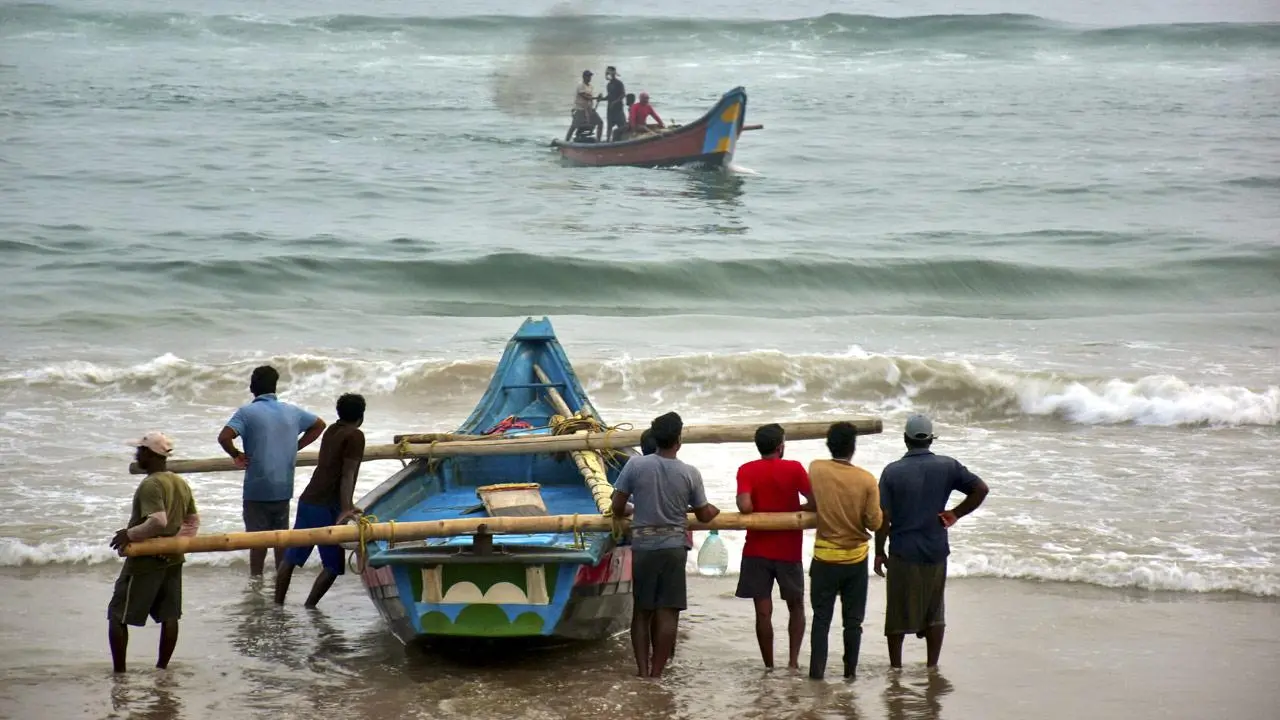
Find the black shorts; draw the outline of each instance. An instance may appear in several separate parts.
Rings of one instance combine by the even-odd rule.
[[[639,610],[674,609],[683,610],[687,607],[686,578],[685,570],[688,552],[684,547],[654,550],[633,550],[632,569],[632,585],[635,607]]]
[[[621,101],[615,105],[610,105],[607,112],[609,126],[614,127],[618,126],[625,127],[629,123]]]
[[[290,500],[276,501],[257,501],[243,500],[243,519],[246,532],[251,532],[289,529]]]
[[[801,562],[787,562],[757,557],[743,557],[736,593],[739,598],[761,599],[771,597],[776,578],[782,599],[788,601],[803,600],[805,589],[803,566]]]
[[[179,619],[181,615],[182,593],[182,563],[176,563],[158,569],[132,574],[121,573],[115,584],[113,594],[108,607],[108,620],[140,627],[144,626],[148,615],[157,623]]]

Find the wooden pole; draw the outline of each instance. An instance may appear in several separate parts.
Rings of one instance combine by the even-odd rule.
[[[760,130],[764,129],[763,124],[753,124],[749,125],[744,125],[741,129],[741,131],[749,131]]]
[[[473,435],[442,432],[402,434],[393,435],[393,443],[398,444],[406,442],[413,444],[437,442],[456,442],[485,439],[494,439],[498,436],[486,435]]]
[[[603,532],[613,530],[615,519],[601,515],[558,515],[550,516],[477,517],[426,521],[369,524],[366,540],[410,541],[475,534],[481,531],[496,535],[513,534],[586,532]],[[355,523],[310,529],[230,533],[226,534],[156,538],[127,545],[124,554],[130,556],[229,551],[349,543],[359,541],[359,527]],[[741,514],[724,511],[710,523],[700,523],[692,515],[688,516],[689,530],[788,530],[816,528],[816,514],[810,512]],[[619,519],[622,529],[629,528],[630,519]]]
[[[611,498],[614,486],[608,481],[603,455],[599,452],[578,450],[571,454],[587,488],[591,493],[598,510],[603,515],[612,515]],[[548,397],[558,413],[566,419],[573,417],[573,412],[557,389],[551,385],[550,379],[538,364],[533,364],[533,370],[538,381],[546,386]],[[587,431],[580,431],[573,434],[581,434]]]
[[[465,455],[503,455],[542,454],[583,450],[624,449],[639,445],[642,431],[637,429],[560,435],[518,436],[493,439],[378,445],[365,446],[364,461],[447,457]],[[689,425],[684,428],[681,439],[683,444],[749,442],[753,440],[757,424],[721,424],[717,425]],[[843,420],[853,424],[859,435],[882,433],[881,419],[868,417],[845,417],[828,420],[782,423],[789,441],[823,438],[832,422]],[[168,470],[178,473],[229,472],[238,470],[230,458],[169,460]],[[297,455],[296,466],[313,466],[317,464],[317,452],[305,452]],[[128,468],[132,474],[145,474],[135,463]]]

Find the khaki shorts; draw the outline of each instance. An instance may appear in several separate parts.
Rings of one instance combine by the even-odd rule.
[[[886,586],[887,601],[885,625],[885,635],[915,634],[922,635],[928,628],[945,625],[945,611],[944,596],[947,567],[947,562],[933,564],[911,563],[891,557],[887,559]]]

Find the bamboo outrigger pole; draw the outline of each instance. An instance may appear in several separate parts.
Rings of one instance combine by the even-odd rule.
[[[551,435],[519,436],[496,439],[443,441],[428,443],[409,443],[366,446],[363,460],[402,460],[418,458],[435,458],[465,455],[503,455],[542,454],[583,450],[604,450],[629,448],[639,445],[642,430],[611,430],[603,432],[591,432],[555,436]],[[716,425],[686,425],[681,436],[682,444],[752,442],[757,424],[720,424]],[[859,435],[881,433],[883,428],[881,420],[873,417],[845,417],[819,421],[791,422],[782,423],[789,441],[824,438],[831,423],[843,420],[852,423]],[[230,458],[170,460],[166,469],[178,473],[230,472],[239,470]],[[318,452],[298,453],[296,466],[313,466],[317,464]],[[146,474],[135,463],[129,467],[131,474]]]
[[[367,524],[364,529],[364,541],[410,541],[484,533],[493,535],[574,532],[606,532],[614,529],[616,521],[622,530],[629,526],[629,520],[596,515],[558,515],[554,516],[511,516],[446,519],[442,520]],[[123,553],[127,556],[232,551],[250,549],[342,544],[361,541],[361,527],[353,524],[298,530],[284,530],[157,538],[129,544]],[[723,530],[738,529],[761,530],[795,530],[816,528],[816,514],[811,512],[742,514],[724,511],[709,523],[699,523],[693,515],[688,516],[689,530]]]
[[[598,510],[603,515],[612,515],[611,500],[613,487],[608,479],[603,456],[600,452],[579,450],[571,453],[587,488],[591,493]],[[550,379],[538,365],[534,363],[533,370],[537,380],[545,385],[549,400],[559,414],[567,420],[573,416],[573,412],[557,389],[551,384]],[[581,434],[588,431],[583,430],[573,434]]]

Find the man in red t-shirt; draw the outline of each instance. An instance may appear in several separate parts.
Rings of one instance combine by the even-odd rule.
[[[736,596],[754,600],[756,633],[763,661],[767,668],[773,668],[772,592],[775,579],[789,612],[789,668],[798,668],[798,657],[805,630],[804,577],[802,558],[803,530],[753,531],[748,529]],[[740,513],[765,512],[794,512],[813,509],[813,498],[807,472],[801,463],[783,459],[785,440],[784,428],[777,424],[760,426],[755,433],[755,443],[762,458],[740,466],[737,475],[737,505]]]

